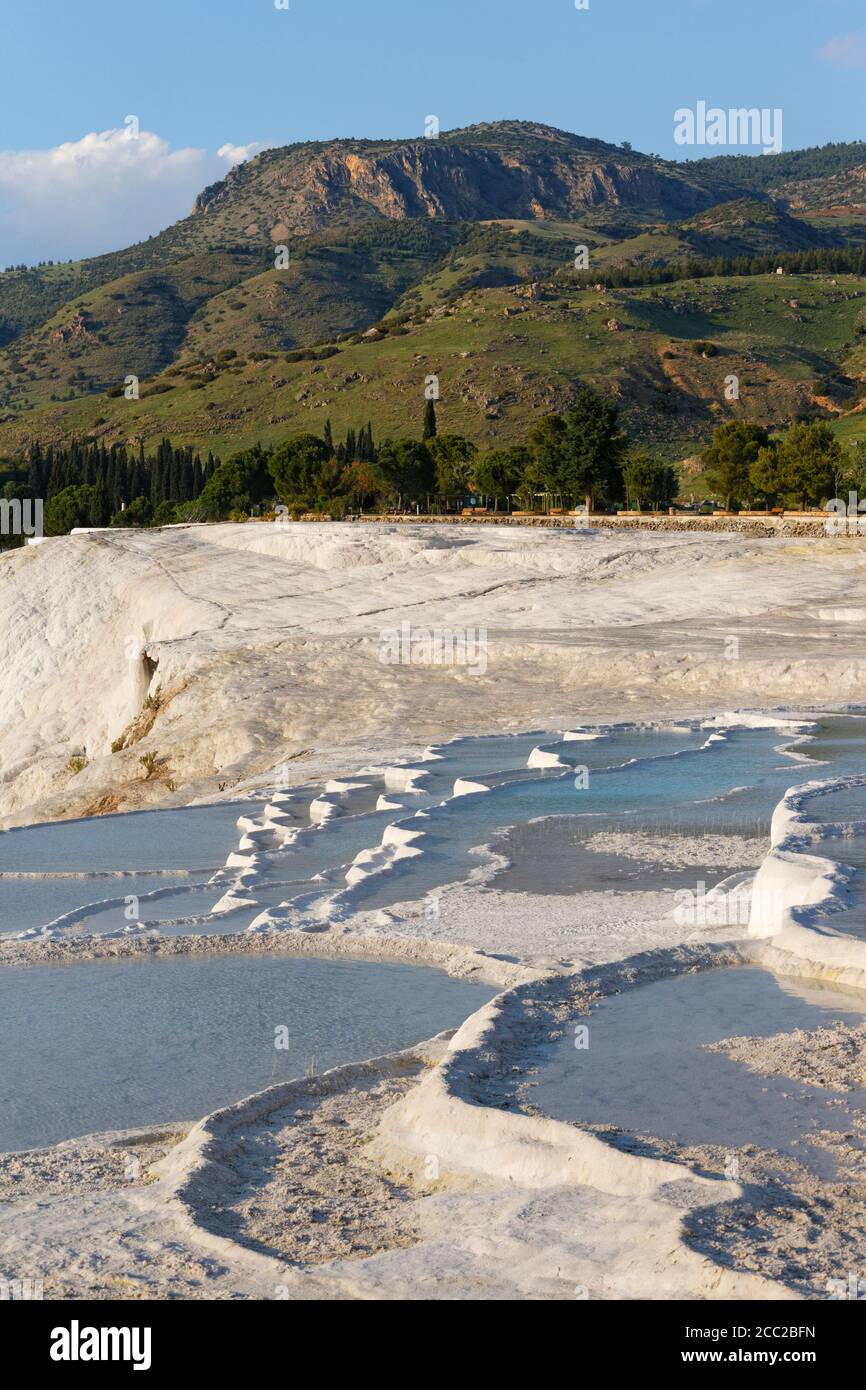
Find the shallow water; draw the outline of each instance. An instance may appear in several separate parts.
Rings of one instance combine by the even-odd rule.
[[[217,868],[237,842],[236,821],[240,814],[256,815],[263,803],[223,803],[216,805],[112,815],[28,827],[0,833],[0,869],[46,873],[87,869],[92,872],[164,868]]]
[[[425,773],[418,793],[391,793],[381,769],[346,779],[364,785],[336,796],[338,813],[324,825],[310,824],[310,804],[324,789],[311,783],[292,791],[292,843],[259,846],[255,881],[236,888],[252,901],[228,913],[212,913],[238,871],[221,868],[244,834],[237,819],[256,817],[271,796],[267,790],[230,804],[105,817],[0,834],[0,871],[83,877],[0,878],[0,933],[28,930],[90,905],[67,930],[70,936],[157,927],[164,934],[243,932],[266,910],[288,902],[299,912],[323,901],[325,917],[335,919],[423,895],[466,876],[482,862],[471,850],[493,842],[512,862],[494,881],[502,889],[575,896],[587,891],[709,888],[738,868],[684,868],[586,849],[585,840],[600,831],[682,836],[767,836],[772,812],[788,787],[810,777],[866,772],[866,722],[833,716],[797,749],[822,760],[820,771],[779,751],[793,736],[780,729],[732,729],[712,738],[698,725],[607,728],[597,740],[558,740],[549,733],[460,740],[415,765]],[[433,972],[389,965],[251,956],[136,961],[0,970],[0,1045],[3,1049],[0,1148],[44,1144],[87,1131],[187,1119],[306,1069],[313,1055],[319,1068],[403,1046],[459,1022],[491,994]],[[827,917],[834,929],[866,937],[866,838],[847,835],[822,841],[818,852],[853,865],[855,872],[844,911]],[[422,854],[348,888],[345,874],[358,852],[376,848],[392,823],[422,832]],[[658,1052],[660,1075],[671,1076],[685,1044],[697,1116],[702,1080],[740,1097],[724,1058],[707,1060],[684,1023],[681,1040]],[[785,1142],[807,1143],[774,1091],[745,1082],[746,1107],[729,1126],[738,1134],[761,1100],[767,1124]],[[724,1021],[726,1032],[758,1031],[787,996],[777,985],[736,1013],[746,974],[740,971]],[[526,762],[535,747],[552,751],[565,766],[529,770]],[[273,1029],[285,1021],[293,1041],[288,1054],[273,1049]],[[488,791],[453,798],[456,779],[481,780]],[[398,803],[393,810],[374,809],[382,794]],[[138,917],[130,922],[129,898],[137,898]]]
[[[454,980],[439,970],[376,962],[245,954],[0,969],[0,1150],[43,1146],[86,1133],[166,1122],[194,1120],[216,1108],[277,1083],[345,1063],[398,1050],[458,1025],[496,992],[490,987]],[[288,1030],[288,1051],[275,1048],[275,1029]]]
[[[50,922],[87,904],[120,899],[122,905],[112,910],[112,928],[124,925],[129,920],[123,917],[127,898],[134,897],[147,901],[149,895],[171,889],[189,887],[197,882],[196,878],[187,874],[159,874],[145,875],[132,873],[128,875],[91,878],[55,878],[34,876],[29,878],[0,878],[0,932],[21,931]],[[101,925],[90,929],[104,930],[108,922],[106,918]]]
[[[644,891],[716,883],[741,866],[675,868],[586,851],[582,842],[598,830],[690,837],[706,834],[766,837],[772,812],[788,787],[815,773],[815,767],[778,751],[794,735],[779,729],[733,729],[715,735],[693,723],[662,727],[626,725],[605,729],[593,740],[568,740],[538,733],[463,739],[431,750],[431,757],[414,765],[423,773],[418,794],[388,792],[382,767],[347,779],[356,789],[326,798],[337,802],[337,814],[324,825],[310,824],[310,805],[324,790],[310,783],[292,790],[292,843],[259,847],[256,884],[242,888],[254,905],[216,916],[212,910],[229,887],[235,871],[219,869],[241,840],[238,818],[258,816],[270,793],[227,804],[101,818],[0,833],[0,871],[83,873],[80,879],[0,879],[0,934],[34,929],[71,910],[90,909],[62,930],[76,935],[130,930],[129,896],[140,898],[132,927],[156,925],[167,934],[245,931],[264,910],[289,902],[297,912],[333,894],[336,915],[390,907],[463,879],[480,865],[474,848],[493,843],[513,861],[496,880],[502,889],[563,894],[612,889]],[[796,749],[822,759],[821,777],[866,770],[866,721],[833,715]],[[347,891],[346,873],[358,853],[378,847],[386,827],[396,823],[423,834],[421,855],[371,875]],[[564,765],[545,769],[526,768],[534,748],[550,750]],[[487,792],[453,798],[456,779],[481,780]],[[382,794],[400,803],[393,810],[374,809]],[[152,879],[143,871],[162,869],[167,876]],[[215,883],[195,886],[218,870]],[[123,869],[128,877],[98,877]],[[107,909],[107,898],[123,899]]]
[[[742,1035],[767,1037],[799,1028],[809,1030],[837,1019],[856,1026],[866,1017],[866,996],[783,980],[757,967],[720,969],[645,985],[604,1000],[591,1016],[572,1019],[564,1038],[548,1049],[530,1098],[544,1115],[574,1123],[613,1125],[627,1135],[673,1140],[680,1145],[712,1144],[733,1150],[749,1143],[794,1157],[821,1176],[832,1177],[836,1166],[830,1154],[815,1142],[816,1130],[848,1132],[851,1112],[866,1110],[866,1090],[841,1093],[776,1076],[762,1076],[725,1056],[704,1051],[702,1045]],[[575,1047],[574,1025],[589,1024],[589,1046],[583,1051]]]
[[[705,746],[707,735],[671,734],[644,742],[645,759],[620,765],[617,739],[610,739],[606,765],[590,768],[586,785],[577,786],[574,774],[552,772],[533,780],[505,783],[482,795],[466,796],[433,809],[411,826],[425,834],[424,856],[402,867],[400,873],[372,879],[355,892],[357,903],[367,909],[388,907],[401,900],[420,897],[443,884],[463,877],[479,862],[468,855],[471,847],[496,840],[502,827],[520,825],[543,816],[582,818],[588,834],[609,829],[688,835],[707,833],[766,834],[773,809],[797,776],[797,764],[781,758],[775,749],[782,740],[778,730],[736,730],[723,740]]]
[[[639,850],[635,850],[635,857],[617,852],[611,853],[588,848],[586,842],[600,828],[594,820],[572,817],[551,817],[516,827],[493,845],[493,849],[507,857],[509,865],[496,875],[496,888],[503,891],[563,896],[584,892],[645,892],[693,888],[698,881],[705,883],[708,890],[746,865],[734,863],[722,868],[697,864],[675,867],[641,859]],[[628,827],[621,823],[618,829],[627,831]]]
[[[866,785],[856,785],[809,796],[804,803],[803,810],[808,819],[820,823],[866,821]]]
[[[849,759],[857,760],[866,732],[866,715],[855,715],[850,713],[822,716],[822,727],[806,740],[797,745],[798,752],[809,760],[820,762],[828,759],[838,765]],[[819,767],[808,771],[808,777],[819,777],[824,776]]]

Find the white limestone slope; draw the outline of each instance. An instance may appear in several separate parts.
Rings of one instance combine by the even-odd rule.
[[[866,836],[866,818],[835,824],[812,821],[811,805],[824,791],[846,789],[861,793],[866,809],[866,777],[855,776],[824,781],[815,780],[790,788],[776,808],[771,823],[771,848],[752,882],[749,935],[763,942],[759,957],[775,971],[866,990],[866,939],[845,931],[844,911],[853,874],[844,863],[846,836]]]
[[[856,540],[762,541],[735,536],[545,532],[520,528],[254,523],[79,534],[0,557],[0,823],[9,824],[211,796],[288,758],[291,773],[344,773],[379,756],[469,731],[572,719],[575,715],[704,708],[709,712],[733,704],[856,698],[862,689],[865,655],[850,625],[837,635],[837,615],[866,572],[866,552]],[[486,672],[467,665],[389,665],[380,660],[381,633],[405,622],[416,628],[487,632]],[[148,694],[160,703],[136,728],[134,746],[112,754],[111,747],[137,719]],[[158,757],[157,775],[145,780],[138,758],[150,751]],[[739,638],[739,659],[730,661],[730,636]]]

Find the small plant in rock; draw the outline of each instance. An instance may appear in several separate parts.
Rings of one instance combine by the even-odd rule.
[[[154,752],[148,752],[140,756],[138,760],[144,771],[144,780],[150,780],[156,775],[158,768],[158,755]]]
[[[80,755],[75,755],[69,759],[66,765],[66,771],[75,776],[79,773],[87,766],[87,757]]]

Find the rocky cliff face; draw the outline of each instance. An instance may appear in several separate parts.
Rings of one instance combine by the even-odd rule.
[[[820,211],[826,209],[840,208],[861,209],[866,207],[866,163],[833,175],[805,180],[783,182],[771,191],[794,211]]]
[[[367,215],[394,219],[428,217],[462,221],[504,218],[576,218],[588,210],[611,204],[662,217],[690,215],[716,202],[725,190],[706,185],[663,161],[552,131],[533,126],[531,140],[508,122],[494,142],[476,143],[472,130],[437,139],[379,144],[352,141],[268,151],[200,194],[193,212],[219,218],[245,207],[259,221],[264,217],[283,224],[296,235],[311,234],[326,226]]]

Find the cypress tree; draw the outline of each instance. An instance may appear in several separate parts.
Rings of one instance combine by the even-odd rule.
[[[193,500],[194,492],[194,479],[193,464],[188,456],[184,458],[181,470],[180,481],[180,491],[179,500],[184,502]]]
[[[43,497],[44,475],[44,463],[38,442],[31,447],[29,452],[27,484],[32,489],[35,497]]]

